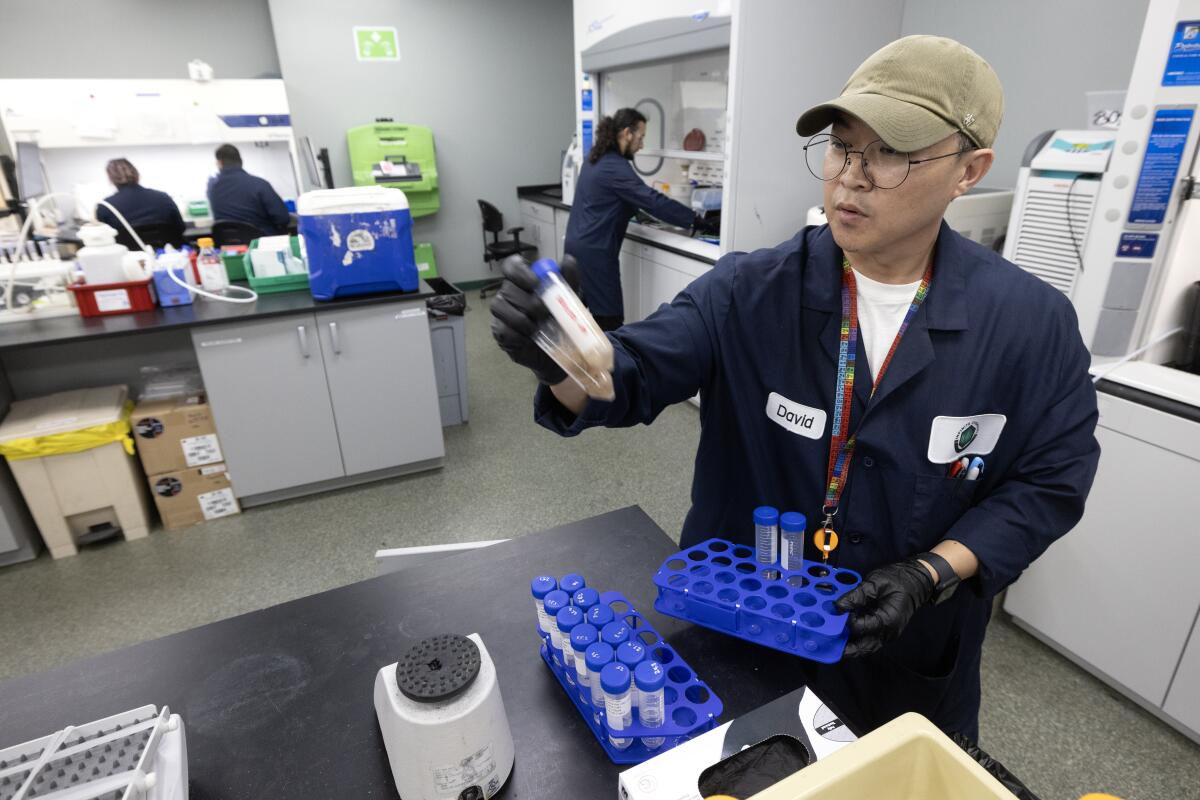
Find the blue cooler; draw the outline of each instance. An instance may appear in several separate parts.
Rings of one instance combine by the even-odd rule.
[[[397,291],[412,292],[418,290],[419,278],[413,250],[412,219],[406,197],[401,190],[377,186],[361,186],[307,192],[300,197],[297,204],[303,256],[307,262],[312,295],[319,300],[378,292]]]

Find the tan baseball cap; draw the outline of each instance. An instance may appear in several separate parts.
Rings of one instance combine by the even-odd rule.
[[[802,136],[811,136],[828,127],[839,110],[857,117],[875,130],[886,145],[907,153],[921,150],[960,130],[980,148],[992,147],[1003,115],[1003,89],[997,76],[989,64],[973,50],[952,39],[928,35],[915,35],[902,38],[883,47],[864,61],[852,75],[837,98],[809,109],[797,121],[797,132]]]

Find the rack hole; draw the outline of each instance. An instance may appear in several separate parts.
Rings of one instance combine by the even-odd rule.
[[[732,552],[736,558],[747,559],[752,557],[753,551],[746,547],[735,547]]]
[[[766,594],[772,598],[779,599],[786,597],[788,593],[785,587],[777,585],[771,585],[766,588]]]
[[[712,593],[713,589],[713,584],[707,581],[699,581],[692,585],[692,589],[695,593],[706,595]]]
[[[818,628],[822,626],[824,622],[823,618],[819,613],[812,611],[804,612],[800,617],[800,622],[806,626],[814,628]]]
[[[714,552],[723,552],[728,550],[728,543],[721,541],[713,541],[708,544],[708,549]]]
[[[833,594],[836,590],[832,583],[822,582],[815,585],[813,589],[822,594],[829,595]]]
[[[668,585],[674,588],[681,588],[687,584],[688,580],[686,576],[678,574],[669,576],[667,581]]]
[[[657,647],[652,653],[654,660],[658,661],[661,665],[665,665],[674,660],[674,652],[668,648],[664,647]]]
[[[835,576],[837,582],[847,585],[855,585],[858,581],[857,577],[851,573],[839,571]]]
[[[695,724],[697,718],[695,713],[691,708],[684,706],[680,706],[675,708],[672,714],[672,718],[676,725],[687,727]]]
[[[667,676],[673,682],[679,684],[684,684],[688,682],[692,679],[692,673],[686,666],[678,665],[668,669]]]
[[[714,577],[717,582],[724,584],[731,584],[736,580],[736,576],[734,573],[727,571],[723,571],[716,573]]]
[[[678,701],[678,692],[674,687],[668,686],[664,686],[664,698],[665,704],[669,707]]]
[[[702,704],[708,701],[710,694],[707,688],[701,685],[692,685],[685,690],[685,696],[687,700],[695,704]]]
[[[745,578],[739,582],[739,586],[744,590],[749,591],[758,591],[762,586],[761,582],[754,578]]]
[[[681,559],[676,558],[668,561],[666,565],[668,569],[676,571],[682,570],[686,566],[686,562]]]
[[[783,603],[779,603],[772,606],[771,610],[774,615],[783,619],[787,619],[793,616],[794,610],[792,606]]]
[[[816,605],[817,601],[815,597],[811,594],[801,592],[803,593],[797,593],[793,598],[797,604],[803,607],[810,607]]]
[[[702,561],[708,559],[708,553],[702,550],[692,550],[687,553],[688,558],[694,561]]]
[[[830,571],[827,567],[820,565],[813,565],[808,568],[809,575],[816,577],[824,577],[828,575]]]
[[[754,564],[747,562],[740,562],[734,567],[738,572],[744,574],[752,574],[757,570]]]
[[[739,594],[734,588],[725,588],[718,591],[717,596],[722,601],[730,603],[734,602],[739,598]]]
[[[753,610],[761,610],[766,607],[766,601],[761,597],[752,595],[748,597],[743,601],[743,605],[747,608]]]
[[[696,564],[689,571],[694,575],[702,577],[709,575],[712,569],[708,565],[702,564]]]
[[[716,556],[711,559],[711,563],[717,564],[721,566],[728,566],[732,564],[732,560],[727,556]]]

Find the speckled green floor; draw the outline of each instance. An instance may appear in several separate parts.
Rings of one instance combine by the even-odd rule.
[[[667,409],[651,427],[589,434],[565,441],[532,424],[532,378],[509,363],[490,342],[486,305],[472,297],[473,309],[467,316],[471,423],[446,430],[446,466],[441,470],[268,506],[179,532],[157,532],[145,540],[87,548],[77,557],[54,561],[44,555],[34,562],[0,569],[0,680],[356,581],[374,574],[373,552],[376,548],[509,537],[637,503],[667,532],[677,534],[686,511],[698,429],[696,409],[687,404]],[[1044,799],[1077,798],[1086,791],[1107,791],[1130,800],[1200,798],[1200,749],[1006,621],[992,624],[984,655],[982,745],[1024,779]]]

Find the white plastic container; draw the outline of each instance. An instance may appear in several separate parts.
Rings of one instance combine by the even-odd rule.
[[[538,280],[537,294],[551,314],[541,323],[536,333],[535,342],[592,398],[611,401],[615,395],[611,374],[614,364],[613,348],[610,342],[562,275],[557,263],[551,259],[539,259],[531,267]]]
[[[131,251],[124,246],[116,243],[117,232],[110,226],[98,223],[88,223],[80,227],[78,234],[85,246],[76,253],[76,259],[84,274],[86,283],[93,285],[101,285],[126,282],[125,258]]]

